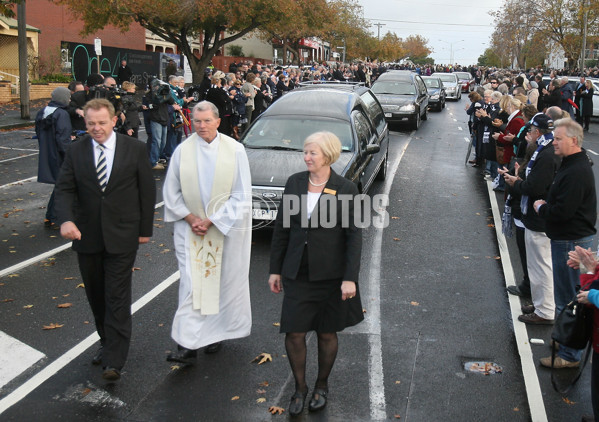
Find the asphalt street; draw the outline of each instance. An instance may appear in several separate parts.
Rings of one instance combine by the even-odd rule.
[[[493,192],[478,170],[464,165],[468,136],[464,100],[449,103],[442,112],[432,112],[417,132],[392,126],[387,181],[374,184],[369,194],[388,194],[388,227],[365,229],[360,284],[366,321],[339,334],[339,354],[329,382],[329,404],[323,412],[311,414],[306,410],[296,421],[574,421],[591,412],[589,366],[578,385],[567,396],[556,393],[551,387],[549,370],[539,367],[538,358],[549,355],[550,327],[527,327],[512,318],[518,315],[520,300],[505,294],[506,284],[522,277],[514,241],[508,238],[505,250],[496,232],[497,210],[503,208],[503,195]],[[154,235],[150,243],[140,247],[133,274],[133,337],[128,361],[120,382],[109,385],[101,379],[101,369],[90,364],[98,344],[74,254],[56,230],[44,228],[43,217],[51,186],[37,183],[37,144],[31,128],[0,132],[0,385],[0,421],[279,421],[291,419],[286,413],[271,415],[270,406],[286,409],[293,390],[293,381],[278,326],[282,296],[270,293],[267,283],[271,231],[263,228],[253,233],[250,279],[253,317],[252,334],[247,338],[229,341],[217,355],[199,354],[197,365],[186,367],[165,362],[165,356],[176,346],[170,337],[171,322],[176,308],[178,280],[171,225],[164,223],[160,190],[165,172],[155,171],[158,193]],[[308,335],[308,384],[314,383],[316,374],[316,336]],[[595,163],[599,152],[599,130],[593,123],[584,144]],[[502,372],[486,375],[464,369],[468,362],[492,363]],[[251,361],[262,353],[269,353],[273,360],[260,365]],[[543,339],[545,345],[530,345],[529,338]]]

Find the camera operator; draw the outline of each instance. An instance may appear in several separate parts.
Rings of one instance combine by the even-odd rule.
[[[89,75],[86,81],[87,90],[83,90],[72,93],[70,103],[67,109],[71,120],[71,124],[73,131],[80,132],[86,132],[86,127],[84,118],[83,108],[90,98],[89,95],[89,91],[98,86],[102,85],[104,78],[99,74],[94,73]]]
[[[121,98],[123,106],[123,112],[125,116],[125,120],[121,132],[138,139],[138,130],[141,123],[139,113],[143,108],[135,96],[136,88],[135,84],[129,81],[124,81],[122,85],[123,90],[125,91]]]
[[[154,170],[163,170],[164,166],[158,161],[165,147],[167,139],[167,126],[169,122],[169,104],[175,110],[181,110],[180,106],[176,104],[171,94],[169,85],[157,79],[153,79],[150,84],[150,89],[146,95],[148,104],[149,114],[152,136],[152,143],[150,153],[150,163]]]

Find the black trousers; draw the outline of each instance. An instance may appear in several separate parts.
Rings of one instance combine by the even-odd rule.
[[[96,327],[103,349],[103,355],[102,359],[104,367],[112,367],[120,370],[124,366],[128,353],[132,329],[131,306],[131,287],[132,271],[137,251],[121,254],[110,254],[105,251],[100,253],[88,254],[79,253],[78,258],[80,270],[85,287],[86,294],[94,317]]]
[[[599,353],[593,351],[592,360],[591,383],[591,394],[593,411],[595,420],[599,420]]]

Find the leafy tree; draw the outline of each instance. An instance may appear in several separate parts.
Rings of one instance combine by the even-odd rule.
[[[419,35],[409,35],[403,42],[403,47],[407,54],[414,63],[423,64],[428,55],[433,51],[427,46],[428,41],[429,40]]]
[[[381,60],[386,61],[398,61],[408,56],[407,51],[404,47],[402,39],[398,37],[395,33],[387,32],[381,40],[379,46],[377,53],[377,57]]]
[[[229,45],[228,47],[227,45],[227,50],[230,56],[243,57],[244,55],[242,46],[236,45]]]
[[[22,0],[0,0],[0,16],[13,17],[15,16],[14,7],[14,5],[18,4]]]
[[[304,0],[298,1],[276,0],[255,0],[251,2],[232,0],[101,0],[54,0],[55,2],[68,6],[73,15],[84,22],[83,34],[91,34],[109,24],[121,28],[125,33],[131,23],[135,22],[177,46],[180,52],[185,55],[192,70],[194,83],[199,83],[203,75],[203,70],[208,66],[211,59],[223,46],[236,40],[257,29],[266,30],[276,25],[295,22],[320,4],[324,0]],[[194,55],[191,46],[191,40],[198,40],[203,44],[202,54],[198,56]]]

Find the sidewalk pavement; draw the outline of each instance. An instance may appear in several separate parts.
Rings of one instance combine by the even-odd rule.
[[[21,117],[20,102],[2,103],[0,105],[0,131],[26,127],[34,125],[35,117],[39,110],[47,105],[50,99],[42,99],[38,100],[32,100],[30,103],[30,119],[22,119]]]

